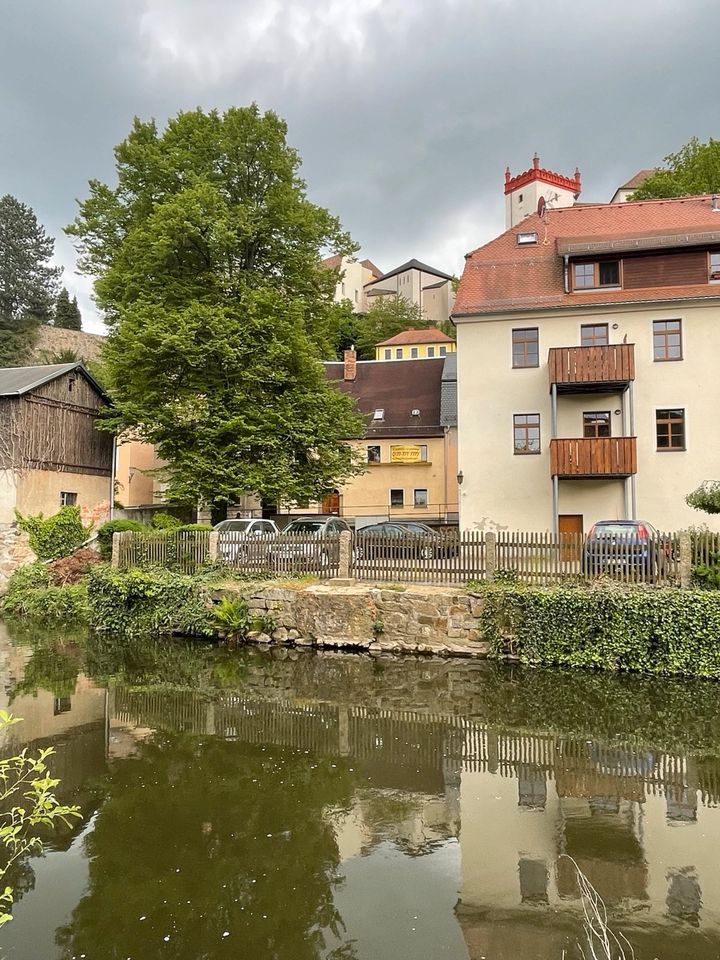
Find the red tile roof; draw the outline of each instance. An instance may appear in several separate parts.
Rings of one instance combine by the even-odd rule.
[[[494,240],[468,254],[453,311],[453,317],[482,314],[610,303],[677,300],[700,297],[708,299],[720,297],[720,287],[707,284],[625,290],[598,290],[564,293],[564,264],[561,252],[580,244],[597,243],[607,248],[612,241],[625,250],[636,240],[640,249],[671,247],[670,237],[679,246],[700,239],[700,234],[719,236],[711,241],[720,244],[720,212],[713,212],[712,197],[704,196],[679,199],[644,201],[547,209],[544,215],[533,214]],[[521,233],[537,233],[538,243],[518,244],[516,236]]]
[[[454,343],[455,341],[440,330],[433,327],[419,330],[413,329],[403,331],[396,335],[377,344],[378,347],[412,344],[439,343]]]

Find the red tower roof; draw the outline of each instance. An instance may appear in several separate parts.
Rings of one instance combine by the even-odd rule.
[[[570,191],[576,195],[580,193],[581,187],[581,177],[580,172],[576,167],[574,179],[569,178],[557,173],[540,167],[539,157],[537,153],[533,156],[533,166],[528,170],[513,177],[508,166],[505,172],[505,186],[504,191],[506,195],[527,184],[534,181],[540,181]]]

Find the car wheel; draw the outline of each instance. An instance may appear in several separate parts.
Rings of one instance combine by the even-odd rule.
[[[435,555],[435,551],[433,547],[423,547],[420,552],[421,559],[425,560],[429,560],[433,559]]]
[[[353,561],[360,561],[364,559],[364,551],[362,547],[354,547],[352,553]]]

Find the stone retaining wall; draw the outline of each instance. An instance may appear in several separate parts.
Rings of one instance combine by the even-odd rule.
[[[429,587],[410,587],[402,591],[366,585],[339,586],[314,585],[300,589],[280,586],[255,586],[249,589],[227,588],[218,592],[230,596],[239,594],[245,597],[251,610],[271,617],[277,626],[272,634],[251,634],[249,639],[264,643],[290,643],[323,647],[367,649],[374,652],[383,651],[485,657],[489,646],[480,640],[477,625],[481,599],[459,591]]]
[[[36,559],[28,544],[27,535],[19,531],[15,524],[0,524],[0,595],[4,592],[8,580],[12,573],[21,565],[32,562]]]

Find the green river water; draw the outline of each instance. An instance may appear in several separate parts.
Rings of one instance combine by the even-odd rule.
[[[16,888],[15,919],[0,932],[0,957],[15,960],[215,960],[221,958],[259,960],[563,960],[581,956],[582,925],[575,862],[595,886],[607,906],[610,925],[629,939],[639,960],[720,959],[720,684],[509,667],[473,661],[384,657],[279,649],[230,651],[200,644],[110,641],[0,626],[1,704],[25,721],[9,730],[3,748],[54,746],[53,772],[62,779],[61,798],[82,806],[83,822],[48,839],[44,855],[21,864],[10,879]]]

